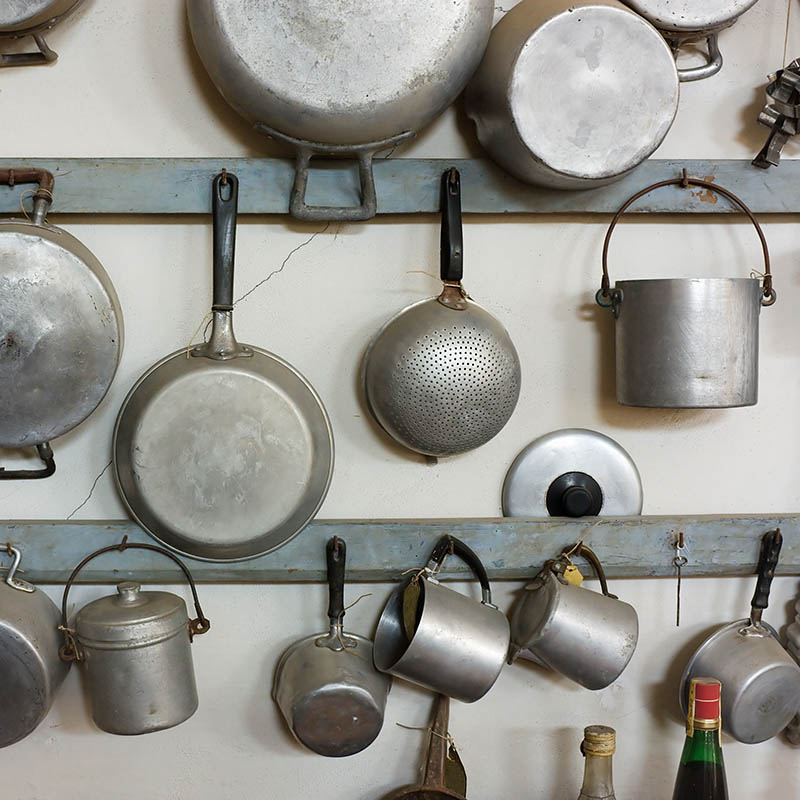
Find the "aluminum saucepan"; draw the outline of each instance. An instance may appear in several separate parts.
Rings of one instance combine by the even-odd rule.
[[[61,620],[60,613],[54,602],[41,590],[17,577],[21,559],[21,552],[11,544],[0,545],[13,559],[4,580],[0,584],[0,748],[13,744],[30,734],[46,716],[69,669],[59,658],[60,635],[58,629]]]
[[[321,400],[309,382],[290,364],[265,350],[236,342],[232,325],[234,254],[239,180],[230,173],[220,173],[213,180],[214,238],[214,287],[210,341],[187,352],[186,347],[166,357],[141,377],[124,401],[114,429],[113,446],[114,471],[118,489],[132,517],[154,538],[185,555],[209,561],[232,561],[248,559],[275,550],[299,533],[315,515],[326,496],[333,470],[334,445],[331,424]]]
[[[463,258],[460,176],[452,167],[442,175],[441,277],[444,291],[437,297],[423,300],[403,309],[383,326],[369,345],[362,366],[362,379],[367,405],[380,426],[394,439],[408,449],[433,457],[456,455],[481,446],[500,432],[515,409],[520,394],[521,370],[518,354],[508,333],[498,319],[469,298],[462,286]]]
[[[710,675],[722,682],[722,728],[740,742],[751,744],[764,741],[777,735],[786,727],[800,708],[800,667],[780,644],[776,631],[760,618],[768,605],[769,593],[782,543],[780,530],[767,532],[763,538],[756,586],[752,601],[750,618],[733,622],[719,629],[703,642],[688,662],[681,681],[680,699],[685,714],[687,709],[689,688],[692,678]]]
[[[56,471],[50,442],[79,425],[97,408],[109,389],[122,354],[123,326],[121,307],[113,285],[98,259],[77,239],[65,231],[47,223],[46,216],[53,199],[54,178],[50,172],[34,168],[0,169],[0,185],[36,184],[32,220],[0,220],[0,447],[13,448],[36,447],[44,466],[37,470],[0,470],[0,480],[46,478]]]
[[[508,619],[491,601],[491,591],[486,570],[476,554],[464,542],[446,534],[437,542],[425,567],[403,582],[390,596],[380,618],[375,636],[374,659],[378,669],[466,702],[473,702],[484,696],[496,681],[505,662],[510,638]],[[471,567],[481,584],[482,602],[440,585],[436,578],[447,555],[456,554]]]
[[[342,538],[332,537],[326,547],[329,593],[328,615],[330,623],[329,631],[302,639],[288,648],[279,659],[274,679],[273,696],[295,738],[306,747],[322,756],[341,757],[361,752],[375,740],[382,728],[387,697],[392,683],[391,677],[376,670],[373,663],[373,642],[366,638],[343,630],[346,545]]]
[[[375,153],[410,139],[456,99],[477,65],[488,41],[494,9],[492,0],[457,0],[420,4],[413,0],[280,0],[242,3],[234,0],[187,0],[187,10],[193,42],[210,76],[225,99],[258,130],[290,145],[297,153],[294,182],[289,203],[290,213],[303,220],[364,220],[374,216],[378,208],[371,162]],[[307,205],[305,198],[310,159],[316,155],[351,157],[358,160],[361,204],[342,208]]]
[[[3,0],[0,4],[0,39],[32,36],[38,48],[38,52],[0,54],[0,67],[24,66],[48,64],[56,61],[58,56],[47,44],[44,34],[76,9],[85,0]]]

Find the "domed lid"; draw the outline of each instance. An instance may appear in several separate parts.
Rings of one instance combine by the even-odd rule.
[[[176,595],[166,592],[142,592],[140,583],[125,581],[117,585],[117,594],[104,597],[91,602],[78,612],[75,623],[78,638],[81,643],[100,642],[123,642],[136,641],[143,644],[165,638],[183,627],[188,631],[188,615],[184,600]]]

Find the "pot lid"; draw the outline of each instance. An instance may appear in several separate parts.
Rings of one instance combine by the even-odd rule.
[[[754,5],[757,0],[691,0],[623,0],[626,4],[643,16],[660,29],[679,32],[697,32],[710,31],[730,25],[742,14]]]
[[[585,429],[569,428],[548,433],[532,442],[520,452],[507,473],[502,494],[503,514],[508,517],[585,516],[621,516],[638,515],[642,512],[643,492],[639,472],[629,454],[615,441],[602,433]]]
[[[126,642],[134,640],[143,644],[165,638],[184,627],[188,633],[188,615],[184,600],[176,595],[166,592],[142,592],[140,584],[132,581],[125,581],[117,585],[117,594],[104,597],[91,602],[78,612],[75,623],[78,638],[82,643],[93,642]]]

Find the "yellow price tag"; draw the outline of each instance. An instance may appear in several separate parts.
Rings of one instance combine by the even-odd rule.
[[[567,583],[576,586],[581,586],[583,580],[583,576],[578,567],[573,564],[570,564],[565,567],[563,575]]]

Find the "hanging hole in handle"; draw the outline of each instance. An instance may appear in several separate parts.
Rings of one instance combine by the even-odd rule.
[[[690,82],[700,80],[711,77],[719,72],[723,65],[723,58],[718,46],[718,33],[713,33],[707,37],[707,58],[706,63],[695,67],[684,68],[678,67],[677,70],[680,82]],[[676,58],[681,45],[681,42],[673,48],[675,53]]]

